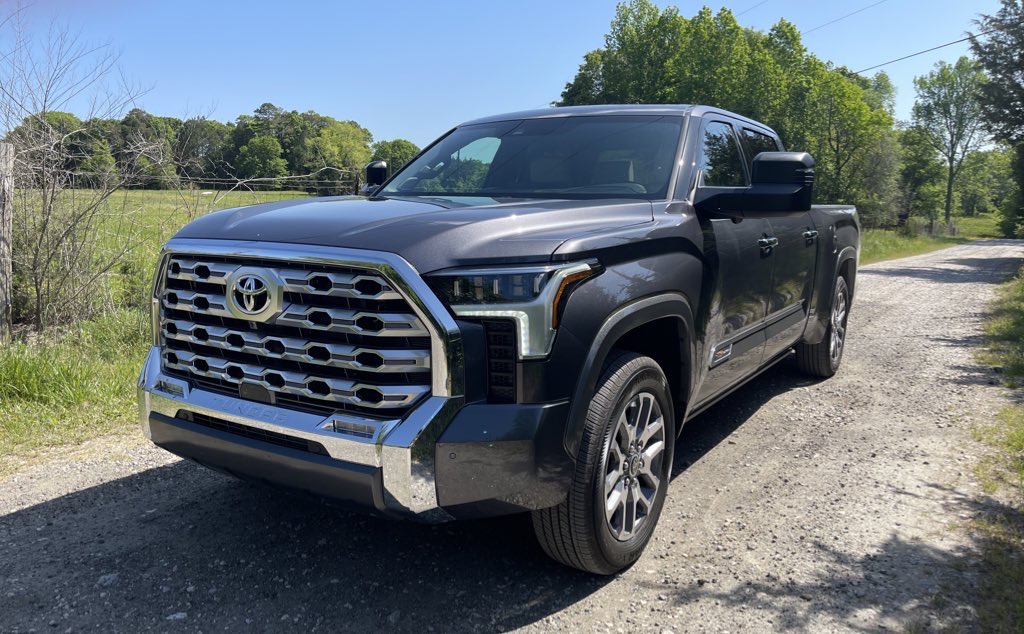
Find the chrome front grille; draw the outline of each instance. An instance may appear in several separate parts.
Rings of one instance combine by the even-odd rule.
[[[397,417],[431,392],[431,334],[395,284],[375,270],[344,266],[198,254],[172,254],[163,269],[164,275],[156,291],[160,306],[159,330],[163,371],[200,387],[243,398],[256,398],[292,408],[318,412],[346,411],[364,416]],[[273,293],[280,297],[280,308],[267,315],[249,318],[239,312],[234,275],[254,272],[274,281]]]

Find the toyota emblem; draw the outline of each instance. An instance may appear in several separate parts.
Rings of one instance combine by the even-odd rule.
[[[270,302],[269,282],[258,276],[251,273],[237,277],[233,282],[231,294],[232,301],[238,310],[248,315],[257,315],[266,310]]]

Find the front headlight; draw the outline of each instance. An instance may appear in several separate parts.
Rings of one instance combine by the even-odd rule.
[[[457,316],[464,317],[513,319],[516,324],[518,343],[517,349],[519,359],[540,358],[550,353],[559,320],[559,309],[568,291],[577,283],[600,272],[599,266],[589,263],[525,267],[500,267],[481,269],[459,269],[433,275],[427,278],[427,282],[440,299],[446,303]]]

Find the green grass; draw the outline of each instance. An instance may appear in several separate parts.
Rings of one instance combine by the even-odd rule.
[[[922,235],[910,237],[897,231],[870,229],[864,231],[862,237],[861,265],[922,254],[963,243],[975,239],[1001,238],[998,217],[992,214],[982,214],[974,217],[960,217],[953,220],[958,229],[958,236],[940,236]]]
[[[903,235],[896,231],[871,229],[863,231],[860,265],[868,264],[926,253],[968,241],[967,237],[933,236],[924,235],[912,237]]]
[[[999,296],[992,306],[985,328],[988,349],[982,356],[991,365],[1002,367],[1005,380],[1013,387],[1020,387],[1024,379],[1024,269],[1016,279],[1000,289]]]
[[[78,443],[102,434],[130,429],[136,422],[135,383],[149,340],[149,321],[143,310],[160,246],[191,217],[219,209],[306,196],[301,192],[237,192],[205,196],[200,192],[185,193],[186,199],[172,191],[133,190],[114,193],[106,205],[112,220],[127,213],[133,218],[134,230],[130,252],[108,278],[118,308],[106,315],[66,329],[52,329],[0,347],[0,476],[15,467],[6,456],[23,455],[40,448]],[[112,250],[126,239],[112,230],[104,237]]]
[[[1011,504],[998,516],[974,523],[973,528],[980,539],[982,560],[985,572],[980,586],[982,601],[977,612],[983,631],[1019,631],[1024,620],[1024,405],[1005,408],[993,423],[977,430],[976,436],[991,446],[994,451],[977,466],[984,488],[990,493],[1004,490]],[[992,306],[986,326],[987,349],[978,355],[983,363],[1001,368],[1004,381],[1009,387],[1019,388],[1024,382],[1024,267],[1017,278],[1004,286]]]
[[[971,217],[961,217],[956,219],[955,222],[961,236],[980,239],[1001,238],[1003,237],[999,227],[1000,219],[996,214],[981,214]]]
[[[234,207],[307,197],[306,193],[297,191],[257,192],[246,191],[220,192],[152,190],[125,190],[114,193],[107,204],[111,218],[131,216],[131,229],[120,229],[124,225],[112,226],[105,236],[110,249],[119,249],[124,240],[123,231],[129,231],[133,234],[129,252],[121,265],[114,273],[113,285],[124,293],[132,293],[131,298],[138,300],[140,287],[147,288],[160,247],[190,220],[213,211]]]
[[[12,343],[0,348],[0,456],[22,454],[41,447],[80,442],[94,436],[124,429],[134,422],[134,385],[148,342],[148,321],[140,311],[122,310],[61,332],[52,332],[33,341]]]

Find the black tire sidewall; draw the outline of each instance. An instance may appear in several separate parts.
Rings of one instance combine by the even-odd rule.
[[[602,413],[604,427],[594,448],[599,452],[594,461],[594,472],[591,476],[591,519],[598,548],[610,567],[618,570],[629,566],[637,560],[654,532],[662,510],[670,481],[675,441],[674,415],[666,378],[660,367],[651,358],[639,357],[641,365],[625,376],[613,376],[607,378],[618,383],[615,387],[617,397],[611,411]],[[612,535],[604,515],[603,479],[608,448],[615,427],[614,423],[631,400],[641,392],[648,392],[654,395],[662,412],[666,428],[665,439],[666,444],[661,476],[662,482],[654,501],[654,508],[636,535],[625,541],[619,541]]]

